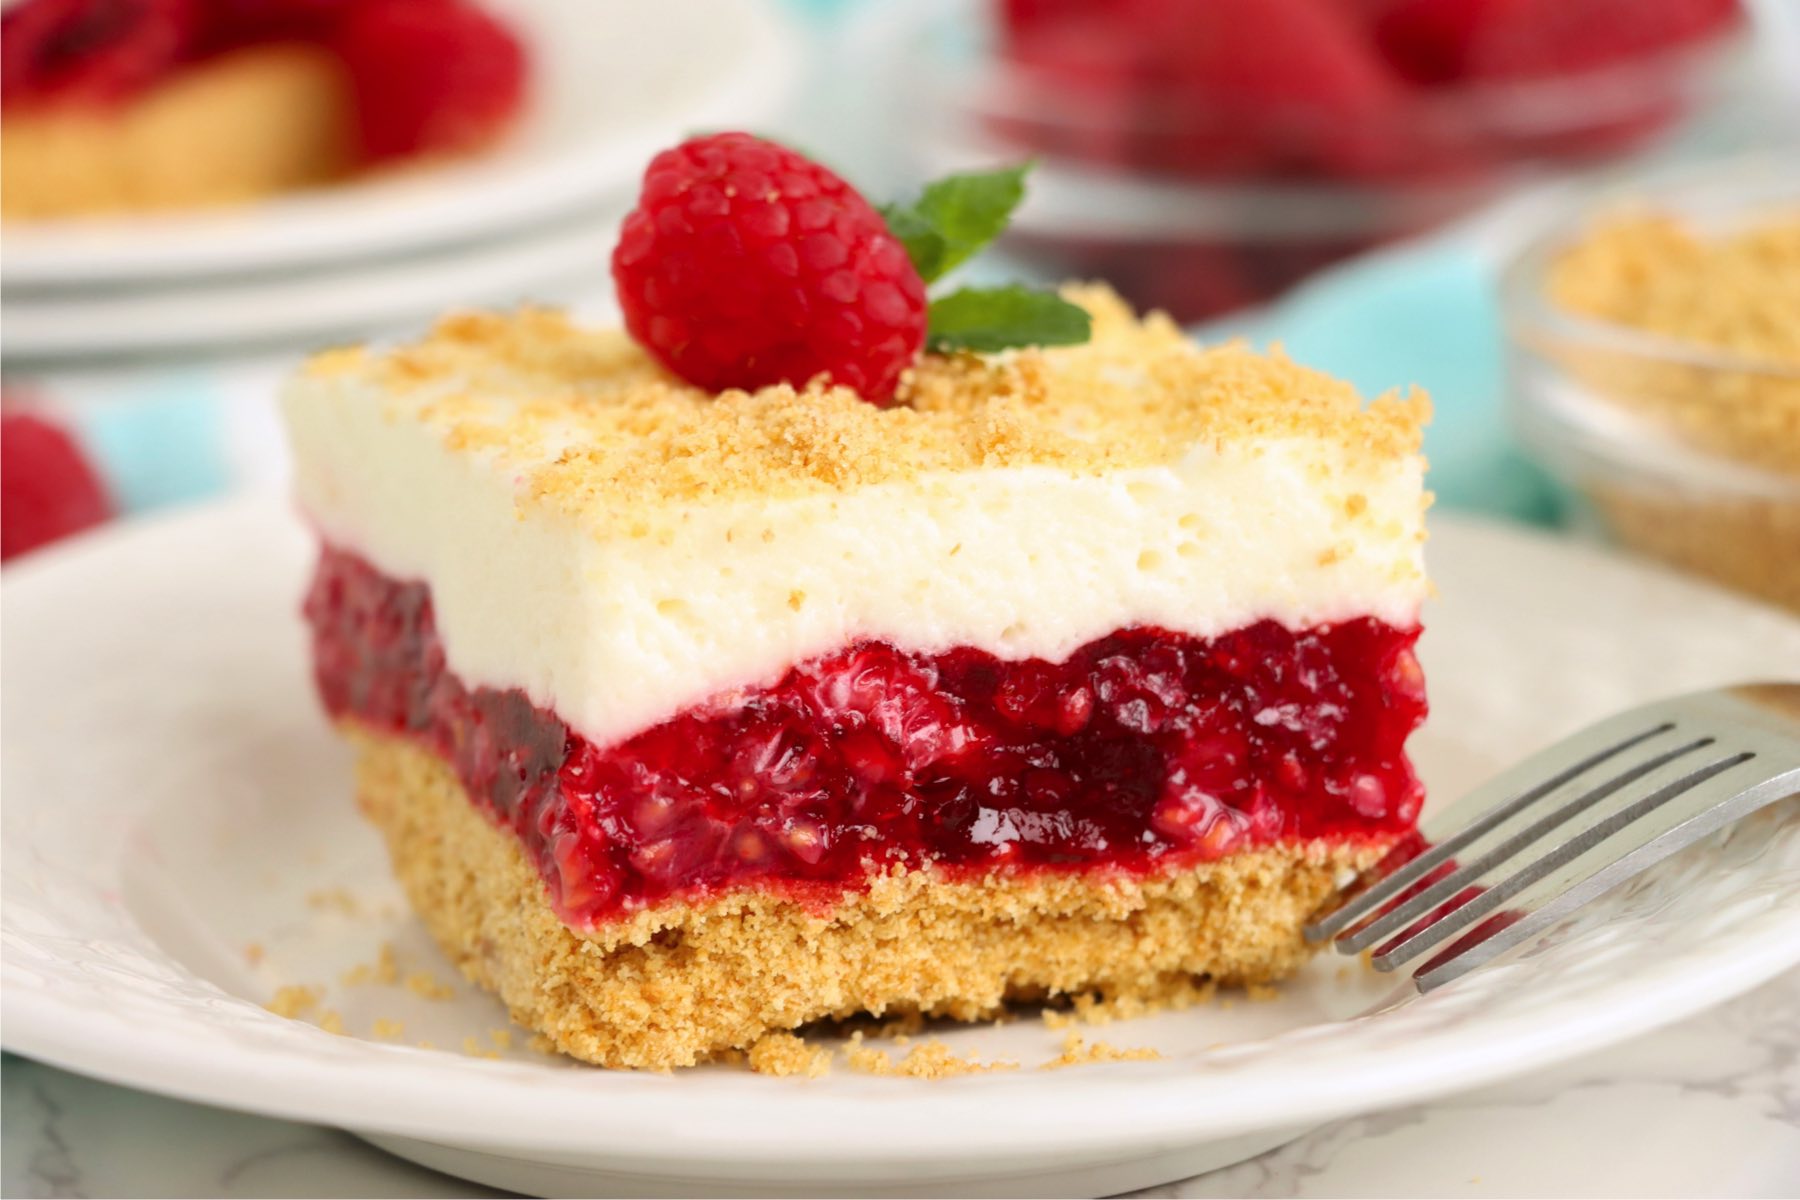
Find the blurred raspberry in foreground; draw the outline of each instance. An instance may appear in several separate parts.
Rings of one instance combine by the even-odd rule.
[[[0,415],[0,560],[6,560],[101,523],[112,515],[112,504],[97,475],[69,434],[38,416],[23,414]]]

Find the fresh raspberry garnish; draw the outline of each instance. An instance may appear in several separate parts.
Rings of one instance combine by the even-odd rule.
[[[527,62],[524,48],[510,30],[497,19],[461,0],[371,0],[351,6],[338,27],[332,43],[346,66],[356,96],[362,152],[369,161],[382,161],[421,153],[468,150],[495,138],[523,102]]]
[[[162,78],[189,50],[198,25],[195,0],[28,0],[7,10],[0,22],[0,98],[8,103],[18,100],[82,100],[102,103],[120,100]]]
[[[7,559],[105,521],[111,513],[111,505],[101,484],[74,441],[64,431],[30,414],[0,416],[0,559]]]
[[[627,218],[611,263],[626,326],[636,339],[677,375],[706,390],[747,389],[783,382],[799,386],[821,375],[879,405],[891,399],[901,374],[920,352],[927,330],[925,283],[879,213],[838,175],[786,148],[739,132],[698,137],[658,155],[647,168],[638,206]]]

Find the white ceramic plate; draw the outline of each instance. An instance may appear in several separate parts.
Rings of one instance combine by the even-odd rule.
[[[1666,1024],[1800,963],[1800,812],[1778,805],[1774,820],[1695,850],[1559,929],[1533,954],[1379,1015],[1356,1018],[1391,985],[1327,957],[1269,1002],[1214,1005],[1090,1030],[1120,1047],[1157,1047],[1162,1059],[1041,1072],[1062,1037],[1033,1020],[945,1033],[958,1053],[1020,1060],[1028,1069],[932,1082],[834,1072],[820,1080],[774,1079],[720,1067],[662,1076],[588,1070],[517,1047],[495,1062],[455,1051],[505,1021],[495,1001],[466,989],[434,1002],[398,986],[340,984],[338,976],[391,939],[409,963],[448,976],[389,885],[379,844],[353,815],[345,763],[310,697],[296,606],[311,551],[285,504],[246,499],[101,534],[4,572],[3,866],[4,1036],[8,1048],[107,1079],[210,1103],[346,1127],[429,1164],[506,1187],[543,1193],[1103,1193],[1191,1175],[1273,1145],[1318,1122],[1490,1082]],[[1431,606],[1424,652],[1435,712],[1414,748],[1438,799],[1586,720],[1655,695],[1769,674],[1800,675],[1800,624],[1778,614],[1578,546],[1440,516],[1430,554],[1443,597]],[[339,1037],[261,1009],[278,984],[326,984],[351,1036]],[[380,1017],[443,1049],[385,1043],[369,1035]]]
[[[450,307],[509,307],[520,302],[609,289],[610,255],[619,235],[616,221],[584,219],[514,238],[447,247],[427,254],[369,263],[346,262],[336,268],[293,275],[188,281],[155,288],[47,293],[7,292],[0,301],[0,321],[8,359],[41,361],[132,354],[156,354],[355,337],[425,319]]]
[[[630,191],[652,154],[698,129],[763,125],[781,108],[796,70],[791,33],[767,0],[488,0],[515,22],[534,53],[533,97],[519,128],[494,151],[459,162],[362,180],[227,211],[7,224],[3,276],[7,289],[76,287],[315,267],[322,262],[385,255],[518,229],[577,210],[593,209]]]

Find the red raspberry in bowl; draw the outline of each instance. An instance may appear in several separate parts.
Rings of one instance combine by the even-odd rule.
[[[494,17],[461,0],[370,0],[349,7],[334,35],[334,45],[347,70],[356,98],[362,153],[368,161],[382,161],[423,153],[468,150],[494,139],[523,102],[526,73],[526,51],[511,31]]]
[[[118,101],[161,79],[189,49],[198,24],[195,0],[32,0],[9,8],[0,24],[0,95],[7,103],[20,99],[80,99],[101,102]]]
[[[1711,36],[1730,26],[1739,14],[1736,0],[1468,0],[1388,0],[1376,10],[1373,32],[1383,53],[1407,78],[1432,85],[1461,81],[1541,79],[1571,75],[1654,56]]]
[[[799,386],[821,375],[879,405],[890,400],[902,373],[920,351],[928,328],[925,283],[879,212],[839,176],[793,151],[744,133],[721,133],[691,140],[658,155],[646,171],[638,206],[627,218],[611,264],[626,325],[633,336],[675,374],[706,389],[753,388],[784,382]]]

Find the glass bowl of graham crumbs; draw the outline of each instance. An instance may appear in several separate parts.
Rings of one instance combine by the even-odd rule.
[[[1596,198],[1552,220],[1511,262],[1502,280],[1513,425],[1527,448],[1565,487],[1577,524],[1624,547],[1800,612],[1800,148],[1787,154],[1696,166]]]

